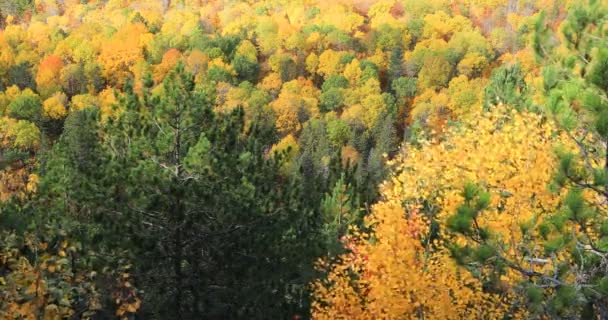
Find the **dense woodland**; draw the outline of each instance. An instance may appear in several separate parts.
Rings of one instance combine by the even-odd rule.
[[[0,0],[0,319],[608,319],[608,3],[604,0],[241,0]]]

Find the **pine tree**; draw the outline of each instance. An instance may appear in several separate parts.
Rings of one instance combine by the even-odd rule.
[[[490,79],[490,83],[486,86],[483,99],[483,104],[486,109],[496,105],[502,104],[514,107],[520,110],[524,109],[526,105],[526,101],[525,100],[528,89],[523,77],[520,65],[516,64],[514,65],[501,67],[493,71]]]
[[[361,223],[360,204],[359,200],[351,185],[346,183],[344,175],[342,175],[329,194],[328,192],[321,203],[321,208],[323,219],[322,228],[322,233],[324,237],[324,242],[323,247],[328,249],[326,254],[329,258],[343,252],[341,239],[348,233],[348,227]]]
[[[391,84],[397,79],[404,75],[403,64],[403,50],[401,46],[395,46],[391,52],[390,57],[388,69],[388,83]],[[392,86],[389,90],[396,90]]]
[[[487,224],[479,223],[480,219],[491,213],[495,204],[483,187],[473,184],[466,185],[462,193],[463,203],[449,219],[449,228],[470,240],[470,245],[453,244],[453,254],[460,262],[470,266],[496,288],[507,273],[517,274],[512,290],[521,292],[521,298],[512,302],[514,308],[524,308],[532,315],[542,317],[583,319],[608,318],[608,222],[605,204],[608,199],[607,171],[608,167],[608,80],[608,51],[605,47],[608,40],[605,33],[608,11],[597,1],[590,2],[573,7],[560,28],[565,42],[559,47],[538,44],[535,48],[538,54],[556,63],[546,65],[543,71],[546,102],[547,121],[557,123],[560,132],[550,133],[554,136],[563,136],[562,144],[558,150],[556,168],[551,188],[559,202],[553,205],[544,205],[527,221],[521,222],[522,241],[515,247],[506,242]],[[556,38],[544,29],[536,38]],[[503,194],[502,198],[507,199],[513,194]],[[530,199],[536,200],[537,194],[531,194]]]
[[[307,310],[306,286],[312,274],[312,262],[321,252],[322,245],[315,239],[319,222],[314,213],[319,209],[306,203],[296,180],[281,175],[283,154],[268,158],[265,153],[273,129],[254,125],[247,127],[242,107],[227,113],[215,113],[212,109],[210,89],[204,84],[194,84],[194,77],[180,64],[162,81],[162,96],[150,93],[151,79],[145,76],[142,94],[135,94],[129,81],[125,86],[125,95],[119,102],[117,119],[108,119],[105,124],[99,121],[92,109],[72,113],[66,122],[66,129],[48,162],[42,203],[47,203],[82,223],[81,238],[118,261],[130,261],[134,264],[135,284],[144,292],[141,315],[154,318],[197,319],[201,317],[218,318],[285,318]]]

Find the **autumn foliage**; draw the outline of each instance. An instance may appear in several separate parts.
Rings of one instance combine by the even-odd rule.
[[[55,55],[51,55],[41,60],[36,77],[36,81],[37,87],[40,92],[42,96],[47,96],[56,91],[60,90],[60,77],[61,71],[64,66],[64,64],[60,57]]]
[[[15,319],[175,319],[491,319],[608,318],[608,246],[606,148],[608,137],[608,53],[606,46],[608,3],[604,0],[433,0],[271,1],[16,0],[0,2],[0,318]]]
[[[481,281],[450,259],[450,241],[464,245],[466,240],[452,234],[444,226],[453,222],[448,219],[462,202],[462,190],[468,181],[480,181],[490,192],[489,205],[497,210],[480,216],[479,223],[488,227],[512,246],[506,249],[505,254],[517,255],[518,243],[523,242],[519,225],[539,216],[542,208],[555,206],[558,200],[547,188],[555,169],[556,161],[552,151],[555,145],[554,128],[544,123],[539,115],[512,110],[497,105],[492,111],[469,115],[461,126],[448,130],[440,140],[423,140],[420,147],[408,146],[405,154],[391,162],[395,175],[381,186],[383,200],[375,205],[365,223],[370,232],[354,229],[352,234],[344,239],[345,246],[350,252],[343,255],[329,269],[328,279],[315,284],[316,303],[313,309],[317,318],[345,317],[358,319],[389,318],[498,318],[509,309],[507,302],[515,298],[514,293],[508,291],[495,295],[484,292]],[[513,283],[519,279],[517,273],[510,273],[498,280]]]

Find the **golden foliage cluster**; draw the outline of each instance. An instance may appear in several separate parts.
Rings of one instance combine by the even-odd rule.
[[[371,231],[355,230],[343,241],[349,252],[341,256],[333,263],[320,263],[320,269],[327,271],[327,278],[314,283],[314,297],[313,314],[316,319],[420,319],[493,319],[508,311],[506,301],[512,299],[514,293],[490,294],[482,290],[480,281],[450,259],[448,250],[444,243],[446,239],[464,244],[466,240],[446,232],[446,220],[463,201],[462,190],[468,181],[481,182],[491,195],[491,209],[481,217],[480,223],[490,228],[507,243],[512,243],[505,254],[516,256],[521,237],[520,225],[532,219],[542,219],[543,208],[554,207],[559,199],[547,189],[556,165],[553,149],[558,141],[565,141],[556,132],[554,126],[540,115],[499,106],[492,110],[473,113],[459,126],[450,127],[440,140],[422,140],[419,147],[412,145],[405,146],[402,155],[391,162],[394,174],[382,187],[382,201],[374,206],[364,223]],[[520,279],[517,273],[508,273],[502,280],[511,285]],[[438,224],[440,236],[432,239],[430,233],[432,219]]]

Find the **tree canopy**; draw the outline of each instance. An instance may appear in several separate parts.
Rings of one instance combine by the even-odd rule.
[[[608,224],[606,220],[608,153],[608,3],[604,0],[487,1],[479,0],[283,1],[6,0],[0,2],[0,319],[608,319]]]

